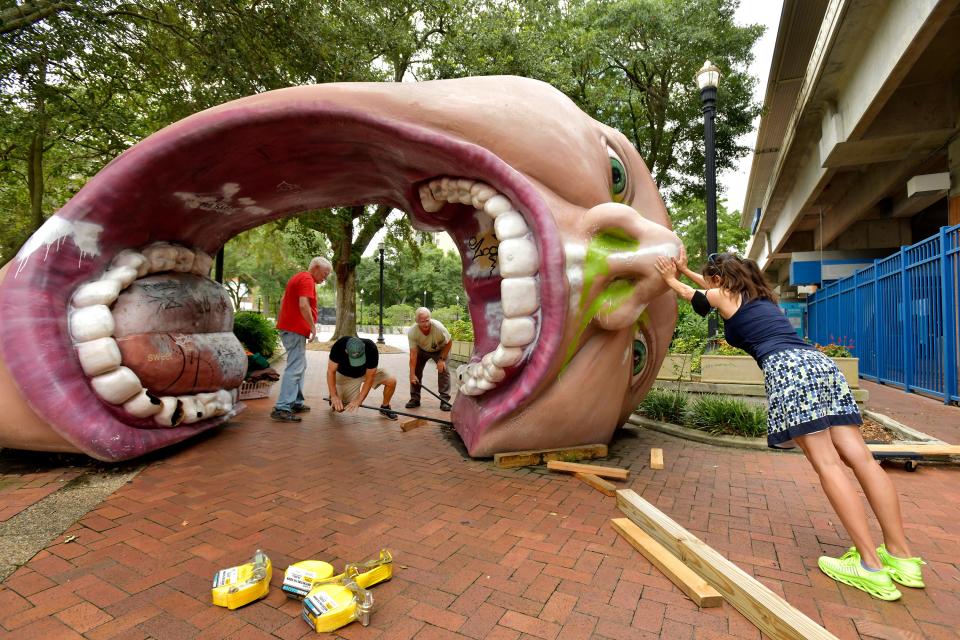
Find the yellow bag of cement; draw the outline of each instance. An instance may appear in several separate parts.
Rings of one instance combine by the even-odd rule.
[[[214,605],[225,607],[232,610],[264,597],[268,594],[270,581],[272,577],[272,565],[268,557],[261,550],[257,550],[250,562],[242,565],[221,570],[216,573],[213,580],[212,599]]]
[[[351,565],[344,574],[321,581],[317,581],[303,601],[302,617],[317,633],[331,632],[358,620],[363,626],[367,626],[373,606],[373,595],[357,583],[358,569]]]

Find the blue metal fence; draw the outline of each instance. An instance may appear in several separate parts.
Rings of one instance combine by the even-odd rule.
[[[862,378],[903,386],[906,391],[916,390],[942,398],[947,402],[960,401],[960,370],[960,300],[957,293],[960,280],[960,225],[941,228],[940,233],[901,250],[847,278],[829,283],[808,300],[808,331],[810,339],[820,344],[836,343],[846,345],[859,359],[859,371]]]

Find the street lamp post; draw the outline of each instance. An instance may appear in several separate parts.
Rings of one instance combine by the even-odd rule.
[[[701,96],[703,106],[705,151],[705,185],[707,252],[708,256],[717,252],[716,172],[715,161],[715,121],[717,89],[720,77],[720,70],[707,59],[696,75],[696,80]],[[710,314],[708,321],[708,345],[715,348],[717,337],[717,323],[716,314]]]
[[[365,292],[363,288],[360,291],[360,323],[362,326],[363,322],[363,316],[364,318],[363,309],[363,304],[364,302],[363,297]]]
[[[423,306],[426,307],[427,305],[427,291],[424,291],[423,294]]]
[[[377,340],[377,344],[385,344],[383,333],[383,285],[384,263],[384,242],[381,241],[378,246],[379,252],[380,274],[379,301],[379,334]]]
[[[456,295],[456,301],[457,305],[456,312],[456,320],[459,321],[460,299],[459,295]]]

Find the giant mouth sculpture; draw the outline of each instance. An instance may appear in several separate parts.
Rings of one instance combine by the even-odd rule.
[[[161,130],[117,157],[44,224],[0,275],[0,445],[34,450],[79,451],[102,460],[129,459],[182,440],[225,421],[241,409],[234,399],[246,366],[242,349],[231,333],[232,311],[223,293],[208,277],[211,257],[229,238],[271,220],[322,207],[382,202],[408,212],[417,228],[448,231],[459,244],[475,337],[474,360],[457,371],[459,392],[451,417],[471,455],[606,442],[651,385],[673,332],[677,307],[652,265],[657,255],[677,255],[679,244],[646,166],[623,135],[590,119],[562,94],[546,84],[518,77],[483,77],[412,84],[337,84],[290,88],[234,101],[195,115]]]

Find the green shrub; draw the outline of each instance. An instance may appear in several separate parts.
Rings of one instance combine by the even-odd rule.
[[[715,435],[734,435],[746,437],[761,437],[766,435],[766,410],[759,406],[748,403],[742,400],[715,395],[704,395],[691,402],[686,412],[685,426],[702,430]]]
[[[279,332],[269,320],[261,314],[251,311],[242,311],[235,314],[233,332],[241,343],[251,352],[258,353],[267,358],[271,357],[275,351],[279,336]]]
[[[414,324],[415,320],[414,318],[415,308],[409,305],[401,304],[387,307],[384,311],[384,321],[386,325],[402,327]]]
[[[682,392],[654,388],[650,390],[639,406],[641,413],[654,420],[676,424],[683,424],[688,400],[687,394]]]
[[[712,355],[741,355],[745,356],[749,354],[743,350],[730,345],[725,339],[721,339],[717,341],[717,347]]]
[[[468,320],[460,320],[452,323],[447,327],[450,332],[453,340],[460,341],[473,342],[474,338],[472,323]]]
[[[449,328],[455,322],[460,319],[469,318],[469,314],[459,307],[455,305],[444,307],[438,307],[431,310],[431,316]]]

